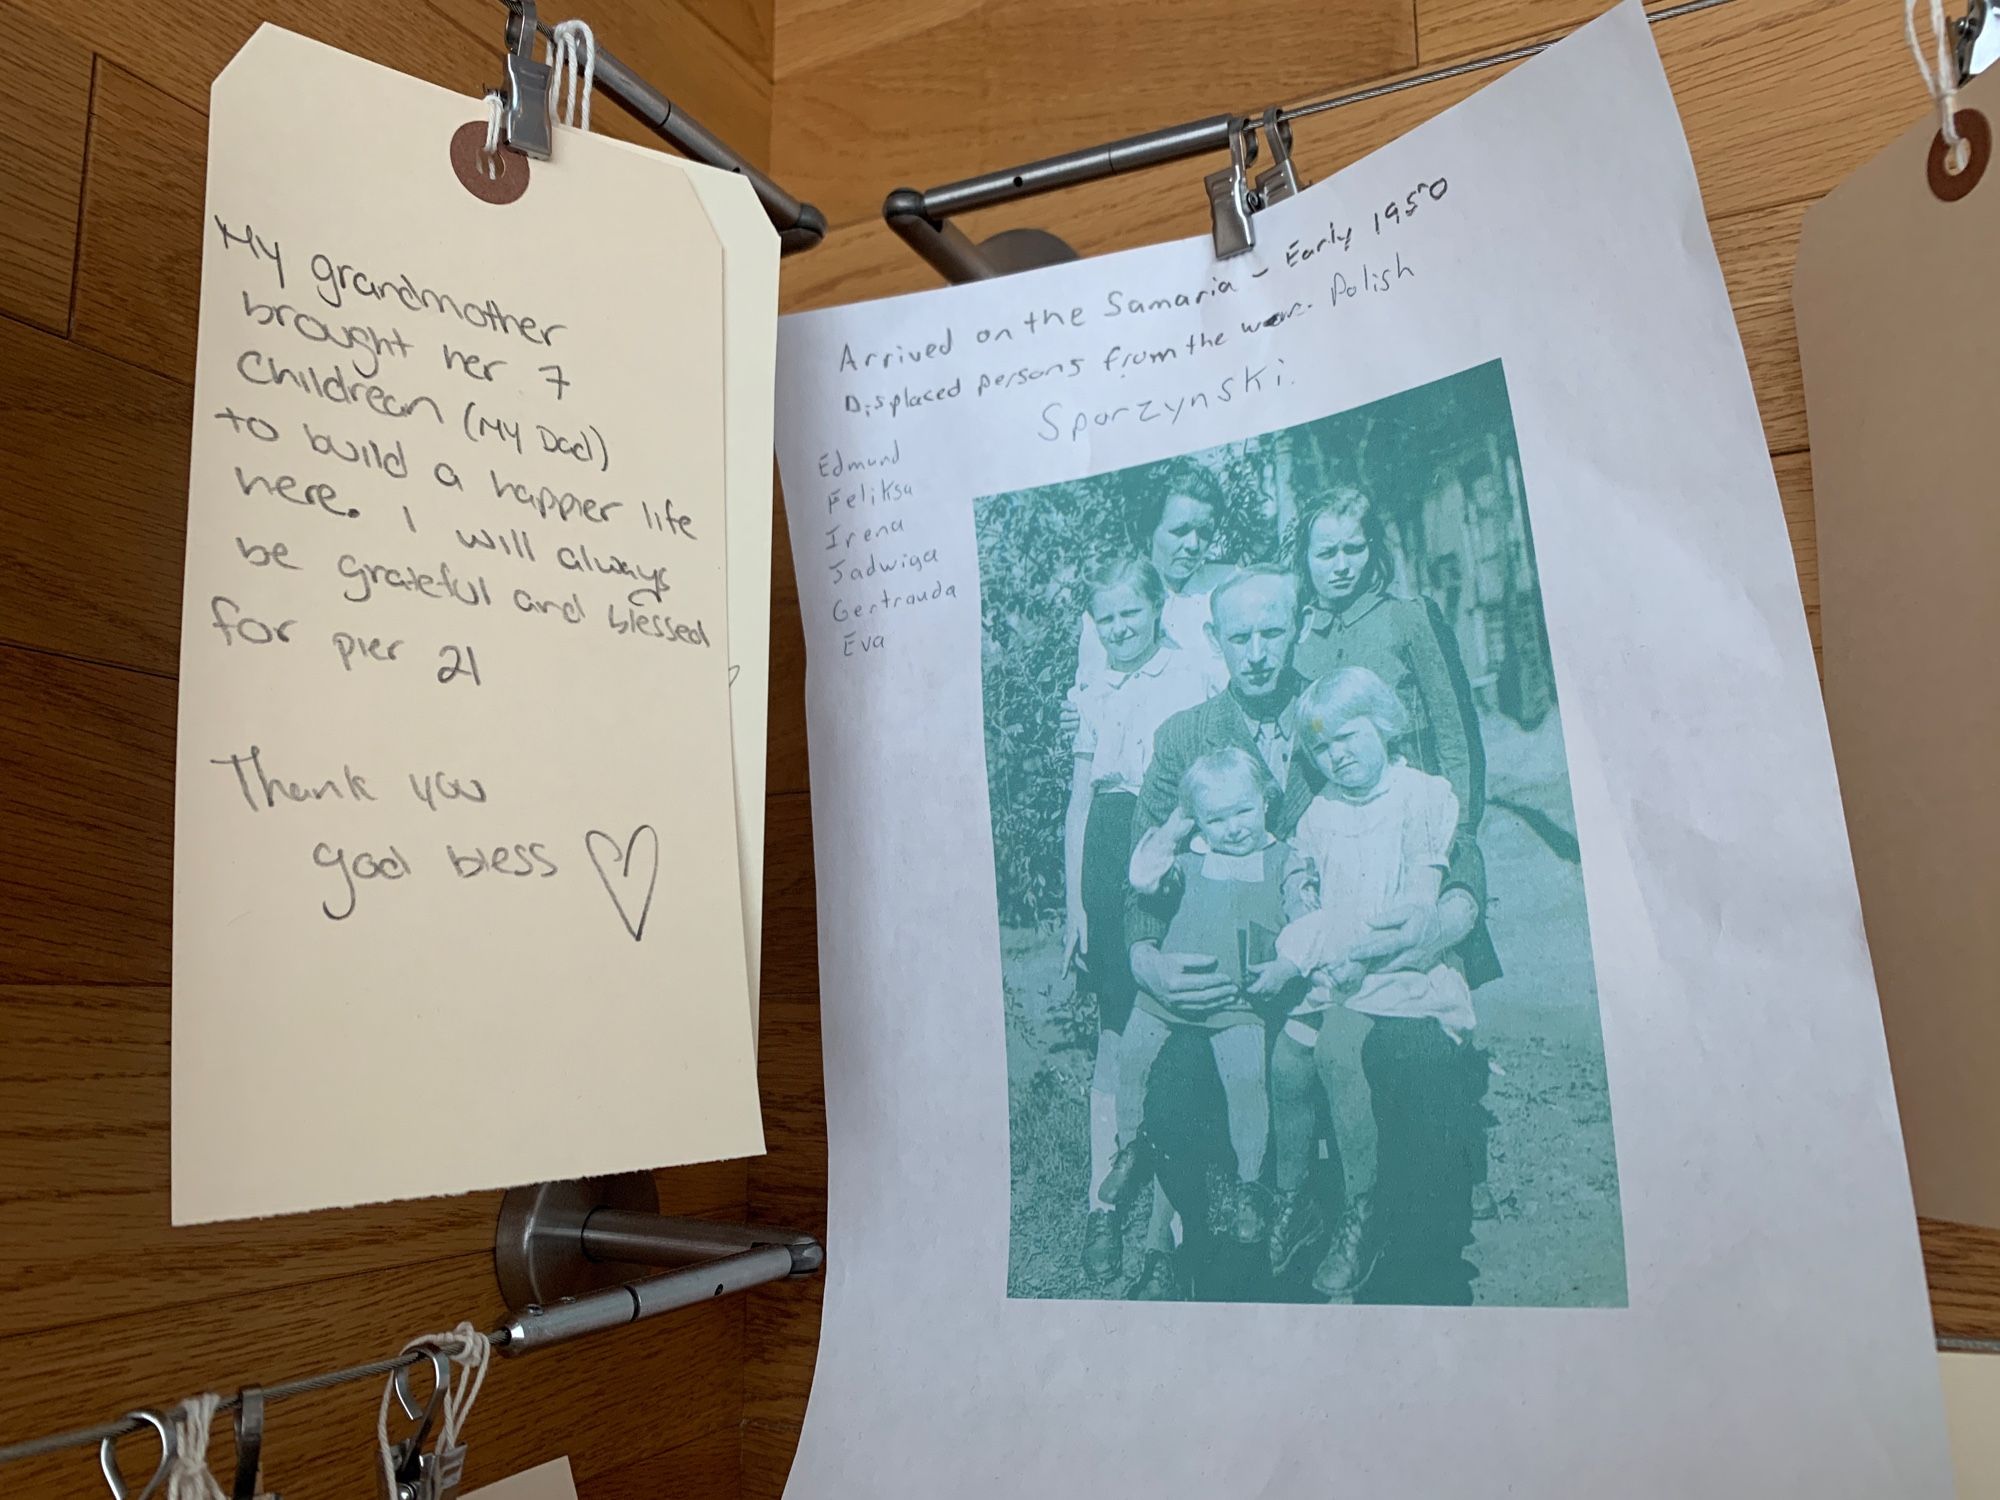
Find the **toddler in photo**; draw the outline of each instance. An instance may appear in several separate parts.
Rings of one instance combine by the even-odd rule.
[[[1309,685],[1299,700],[1299,740],[1327,781],[1300,820],[1293,842],[1317,869],[1318,908],[1290,924],[1277,941],[1277,956],[1312,983],[1292,1015],[1300,1019],[1338,1004],[1371,1016],[1434,1016],[1448,1031],[1461,1032],[1474,1026],[1468,985],[1456,969],[1443,962],[1424,972],[1366,972],[1351,956],[1371,933],[1371,920],[1398,905],[1434,905],[1438,900],[1458,819],[1458,800],[1448,780],[1418,770],[1390,754],[1389,746],[1407,728],[1407,715],[1392,688],[1366,668],[1343,668]]]
[[[1279,1217],[1287,1226],[1308,1207],[1303,1197],[1314,1146],[1320,1078],[1313,1061],[1322,1013],[1338,1005],[1370,1017],[1434,1022],[1453,1043],[1475,1025],[1468,985],[1458,970],[1443,961],[1425,970],[1369,971],[1354,954],[1375,932],[1370,921],[1397,907],[1436,906],[1458,821],[1458,800],[1448,780],[1416,770],[1388,749],[1408,728],[1408,715],[1395,693],[1377,674],[1364,668],[1344,668],[1309,685],[1299,700],[1298,742],[1325,777],[1325,785],[1300,819],[1293,843],[1317,871],[1318,906],[1290,923],[1276,940],[1279,962],[1259,987],[1272,990],[1301,976],[1310,982],[1275,1043],[1272,1065]],[[1303,1251],[1319,1237],[1303,1232],[1282,1234],[1286,1251]]]
[[[1266,1026],[1254,996],[1267,990],[1261,974],[1276,960],[1278,935],[1311,901],[1312,869],[1291,845],[1268,832],[1267,816],[1278,789],[1259,755],[1234,746],[1200,757],[1182,779],[1179,807],[1167,823],[1146,833],[1132,853],[1129,875],[1136,890],[1159,897],[1172,911],[1162,951],[1210,956],[1237,985],[1236,997],[1199,1009],[1177,1010],[1142,990],[1121,1039],[1117,1105],[1119,1150],[1104,1195],[1124,1202],[1149,1175],[1142,1127],[1148,1075],[1175,1028],[1206,1031],[1224,1092],[1238,1184],[1235,1199],[1217,1216],[1242,1243],[1261,1243],[1269,1229],[1270,1208],[1261,1181],[1271,1121],[1266,1071]]]

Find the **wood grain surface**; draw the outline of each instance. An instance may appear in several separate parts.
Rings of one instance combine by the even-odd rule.
[[[73,339],[78,343],[185,383],[193,381],[203,222],[206,116],[115,63],[101,64],[90,139],[92,166],[81,213]]]
[[[82,183],[89,116],[93,58],[89,50],[58,31],[40,35],[31,67],[16,69],[18,94],[0,116],[0,220],[8,254],[0,257],[0,314],[25,320],[60,334],[67,331],[77,228],[76,206]],[[33,19],[9,0],[0,4],[0,35],[26,36]]]
[[[471,95],[498,80],[501,7],[492,0],[205,0],[198,13],[145,0],[0,0],[0,27],[37,40],[18,105],[0,121],[0,494],[7,498],[0,613],[0,1174],[0,1442],[241,1380],[272,1380],[382,1353],[413,1333],[500,1314],[490,1268],[493,1193],[183,1231],[166,1226],[168,1005],[175,665],[207,91],[212,76],[261,21],[274,21]],[[1595,0],[1358,0],[1333,8],[1285,0],[1097,0],[574,0],[608,47],[835,221],[828,244],[785,265],[786,306],[823,305],[937,284],[877,217],[883,195],[1206,114],[1307,97],[1556,34],[1602,6]],[[1818,605],[1806,426],[1788,294],[1803,209],[1923,110],[1894,9],[1873,0],[1736,0],[1656,32],[1686,123],[1772,451],[1815,643]],[[811,1382],[821,1290],[817,1281],[769,1289],[500,1366],[473,1420],[474,1483],[567,1452],[586,1500],[780,1494]],[[824,1229],[826,1178],[803,647],[782,506],[775,539],[762,1072],[769,1156],[659,1175],[670,1209]],[[1203,163],[1187,163],[971,217],[975,235],[1027,223],[1055,229],[1089,254],[1204,230]],[[358,1387],[273,1410],[270,1478],[289,1496],[363,1494],[376,1389]],[[1471,93],[1492,71],[1360,104],[1299,125],[1298,152],[1309,179],[1324,176]],[[1940,1329],[2000,1336],[2000,1234],[1928,1221],[1921,1228]],[[6,1472],[9,1495],[100,1495],[92,1455],[79,1453]],[[599,126],[631,140],[645,135],[607,104]]]
[[[0,30],[31,42],[11,107],[0,118],[0,677],[0,1444],[247,1381],[269,1382],[380,1356],[416,1334],[501,1316],[491,1254],[498,1192],[239,1223],[171,1229],[168,1204],[170,972],[175,685],[208,92],[214,74],[261,21],[284,25],[467,94],[499,78],[502,8],[491,0],[208,0],[194,8],[137,0],[0,0]],[[747,1304],[736,1298],[498,1364],[469,1427],[474,1485],[567,1453],[585,1500],[737,1494]],[[631,64],[754,159],[768,146],[772,17],[768,0],[603,0],[579,7]],[[274,1406],[267,1449],[269,1483],[291,1498],[374,1493],[369,1457],[379,1385],[370,1383]],[[815,992],[803,744],[780,756],[790,793],[774,799],[770,906],[798,941],[766,960],[772,990],[798,998]],[[736,1220],[747,1212],[747,1164],[737,1161],[657,1173],[665,1210]],[[105,1494],[89,1449],[0,1470],[0,1494],[56,1500]],[[402,1090],[435,1087],[440,1060],[402,1057],[385,1037],[379,1075],[352,1080],[393,1109]],[[599,126],[634,140],[646,135],[605,104]],[[505,1093],[483,1084],[479,1102],[504,1108]],[[127,1471],[145,1471],[144,1443],[134,1443]]]
[[[1298,94],[1323,85],[1361,81],[1415,63],[1414,33],[1408,0],[1347,0],[1334,7],[1305,0],[1152,0],[1140,13],[1129,5],[998,0],[930,4],[809,0],[779,9],[773,159],[779,177],[805,183],[834,224],[850,224],[878,211],[887,191],[898,186],[919,187],[1138,131]]]

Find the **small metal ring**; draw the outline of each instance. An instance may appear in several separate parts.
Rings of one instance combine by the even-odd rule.
[[[100,1466],[114,1500],[149,1500],[161,1487],[175,1458],[178,1446],[175,1430],[159,1412],[151,1409],[141,1409],[127,1414],[127,1420],[141,1422],[153,1428],[161,1444],[161,1453],[152,1474],[142,1489],[134,1496],[128,1490],[117,1460],[117,1436],[107,1436],[100,1441]]]

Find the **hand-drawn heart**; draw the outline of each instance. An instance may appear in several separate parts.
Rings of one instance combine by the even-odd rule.
[[[622,847],[614,836],[594,829],[586,833],[586,849],[625,927],[635,942],[643,937],[659,870],[659,838],[652,825],[639,825]],[[637,898],[628,904],[628,896]],[[605,848],[601,854],[599,840]]]

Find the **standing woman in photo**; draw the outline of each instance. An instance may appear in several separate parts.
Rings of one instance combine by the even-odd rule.
[[[1168,592],[1156,565],[1144,559],[1121,556],[1087,576],[1089,629],[1098,641],[1104,664],[1069,698],[1075,719],[1071,788],[1064,828],[1066,914],[1063,955],[1098,1002],[1099,1034],[1090,1098],[1090,1173],[1083,1253],[1084,1272],[1096,1282],[1115,1278],[1122,1270],[1121,1222],[1113,1204],[1099,1196],[1115,1152],[1119,1044],[1136,998],[1124,928],[1134,808],[1152,757],[1154,734],[1166,718],[1208,697],[1206,655],[1182,648],[1160,628]]]
[[[1446,885],[1465,889],[1482,915],[1456,953],[1456,961],[1474,987],[1499,975],[1484,921],[1485,871],[1476,840],[1485,797],[1485,757],[1477,716],[1450,630],[1429,601],[1397,590],[1382,514],[1369,496],[1354,487],[1340,485],[1301,508],[1293,559],[1305,608],[1293,666],[1310,682],[1346,668],[1365,668],[1391,688],[1410,721],[1394,747],[1412,768],[1448,782],[1457,802],[1458,820]],[[1318,1291],[1335,1297],[1352,1295],[1367,1270],[1361,1200],[1374,1182],[1376,1150],[1375,1118],[1360,1060],[1367,1019],[1338,1007],[1324,1014],[1311,1061],[1326,1092],[1345,1189],[1342,1215],[1329,1226],[1308,1194],[1283,1204],[1272,1242],[1273,1262],[1301,1259],[1331,1241],[1313,1279]],[[1306,1067],[1303,1048],[1279,1046],[1273,1069]]]
[[[1126,516],[1131,548],[1154,568],[1165,589],[1160,625],[1164,637],[1201,663],[1212,691],[1221,689],[1227,679],[1219,655],[1207,635],[1210,591],[1231,571],[1210,561],[1225,496],[1212,472],[1188,459],[1173,459],[1148,467],[1138,477]],[[1104,648],[1087,610],[1080,624],[1076,689],[1080,692],[1103,672],[1107,661]]]
[[[1394,588],[1394,563],[1379,510],[1368,496],[1353,487],[1336,487],[1301,511],[1295,560],[1304,604],[1302,630],[1293,665],[1310,682],[1350,666],[1374,671],[1397,695],[1412,722],[1398,745],[1411,766],[1449,781],[1460,804],[1460,829],[1476,832],[1484,808],[1484,750],[1454,640],[1432,603]]]

